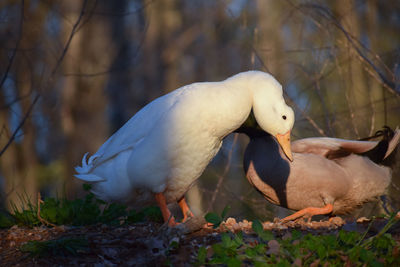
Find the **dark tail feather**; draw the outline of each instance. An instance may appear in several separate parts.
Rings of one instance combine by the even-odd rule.
[[[394,132],[389,126],[384,126],[383,129],[377,132],[373,136],[361,139],[359,139],[364,141],[372,139],[382,136],[382,140],[372,149],[368,151],[361,154],[360,155],[368,157],[371,160],[376,163],[385,165],[389,166],[393,164],[395,159],[394,158],[396,153],[392,153],[395,151],[400,140],[400,130],[396,129]]]

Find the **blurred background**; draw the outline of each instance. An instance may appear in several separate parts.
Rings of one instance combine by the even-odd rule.
[[[384,125],[395,127],[400,124],[400,1],[354,0],[320,1],[282,0],[121,0],[117,1],[95,0],[2,0],[0,6],[0,206],[6,209],[11,201],[19,206],[22,194],[36,203],[38,191],[43,197],[55,196],[73,198],[83,196],[81,183],[73,177],[74,166],[79,165],[84,152],[94,153],[103,142],[148,102],[183,85],[200,81],[218,81],[242,71],[255,69],[269,72],[277,78],[284,87],[286,101],[297,113],[292,139],[314,136],[327,136],[356,139],[372,135]],[[207,211],[221,211],[228,203],[232,208],[230,215],[240,218],[270,219],[276,216],[285,216],[288,211],[271,205],[252,188],[244,177],[242,167],[242,157],[248,138],[231,133],[226,139],[220,152],[187,195],[189,204],[196,215],[200,215]],[[397,163],[387,197],[394,209],[400,208],[400,167]],[[376,202],[366,206],[356,214],[368,216],[383,213],[380,203]]]

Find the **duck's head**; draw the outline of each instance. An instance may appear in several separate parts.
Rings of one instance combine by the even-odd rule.
[[[293,110],[285,102],[281,85],[272,75],[262,72],[256,71],[252,71],[250,76],[253,76],[248,80],[250,81],[249,85],[253,95],[253,112],[257,122],[262,129],[276,138],[288,159],[292,161],[293,157],[291,151],[290,138],[291,130],[292,130],[295,118]]]

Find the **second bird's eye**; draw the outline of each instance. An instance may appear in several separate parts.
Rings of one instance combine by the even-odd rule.
[[[285,121],[287,117],[284,115],[282,117]]]

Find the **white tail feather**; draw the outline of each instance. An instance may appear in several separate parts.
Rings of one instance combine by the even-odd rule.
[[[75,174],[74,176],[79,179],[89,182],[98,182],[105,181],[105,179],[94,174]]]
[[[96,182],[105,181],[105,179],[99,176],[92,173],[90,173],[93,169],[95,167],[93,163],[95,159],[99,157],[98,155],[92,155],[92,156],[88,158],[89,153],[85,153],[82,159],[82,166],[76,166],[74,170],[78,173],[74,175],[74,176],[79,179],[89,182]]]

